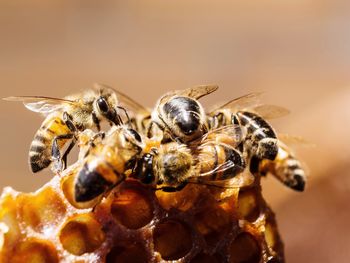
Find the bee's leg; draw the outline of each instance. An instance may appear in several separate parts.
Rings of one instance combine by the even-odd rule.
[[[92,119],[94,123],[95,124],[98,131],[102,130],[101,129],[100,125],[100,121],[97,117],[95,112],[92,112]]]
[[[120,106],[117,106],[117,108],[122,110],[124,113],[128,121],[128,125],[130,126],[131,125],[131,121],[129,116],[125,108]],[[121,123],[123,123],[119,115],[117,114],[119,118]]]
[[[102,139],[106,138],[105,137],[105,132],[101,131],[99,131],[99,132],[95,134],[91,139],[90,137],[89,144],[91,147],[95,147],[95,140],[99,137]]]
[[[54,138],[52,146],[52,157],[55,162],[56,162],[55,167],[56,165],[55,170],[58,171],[62,171],[66,166],[66,159],[68,154],[73,147],[75,143],[75,139],[73,139],[71,143],[68,147],[66,152],[64,154],[62,159],[60,151],[58,144],[58,140],[65,140],[75,138],[73,134],[62,134],[64,135],[59,135]]]
[[[187,184],[187,182],[184,182],[179,185],[175,187],[171,187],[169,186],[157,188],[156,190],[161,190],[165,192],[176,192],[182,190]]]
[[[150,135],[151,131],[150,132],[151,127],[151,123],[150,119],[151,117],[150,115],[145,117],[141,120],[141,128],[140,126],[141,130],[137,132],[140,132],[145,131],[145,133],[147,136]],[[135,122],[135,127],[137,127],[136,123],[136,119]]]
[[[146,131],[145,133],[147,137],[151,138],[153,134],[152,133],[152,128],[154,124],[153,120],[152,122],[151,120],[149,124],[148,125],[148,126],[145,131]]]
[[[77,130],[76,126],[74,125],[72,117],[66,112],[63,112],[63,119],[68,128],[73,132],[76,132]]]
[[[62,156],[63,169],[64,171],[67,167],[67,157],[70,152],[76,143],[76,140],[74,136],[73,138],[65,152]]]
[[[259,173],[260,175],[264,175],[260,169],[260,164],[262,161],[262,159],[261,159],[254,155],[254,156],[251,157],[249,165],[250,172],[253,174]]]

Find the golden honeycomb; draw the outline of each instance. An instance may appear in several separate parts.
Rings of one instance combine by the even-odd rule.
[[[0,263],[15,262],[45,263],[64,262],[80,263],[87,262],[130,262],[134,263],[157,262],[220,262],[241,263],[284,262],[283,245],[279,236],[274,215],[262,197],[259,178],[250,186],[243,189],[222,189],[212,186],[188,184],[183,190],[171,193],[156,191],[132,179],[126,180],[103,197],[84,203],[75,203],[72,189],[79,165],[78,163],[71,166],[60,175],[55,175],[52,180],[34,193],[20,193],[8,187],[4,189],[0,201]]]

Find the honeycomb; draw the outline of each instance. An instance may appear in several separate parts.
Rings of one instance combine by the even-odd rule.
[[[93,262],[132,262],[136,263],[153,262],[224,262],[237,263],[284,262],[283,245],[277,230],[275,216],[262,197],[259,178],[251,186],[240,189],[221,189],[211,186],[188,184],[183,190],[171,193],[154,190],[132,179],[127,179],[105,196],[85,203],[75,203],[73,196],[73,184],[80,164],[76,163],[59,175],[55,175],[52,180],[34,193],[20,193],[8,187],[4,189],[0,201],[0,262],[20,262],[41,263],[70,262],[74,263]]]
[[[108,192],[87,202],[75,202],[74,187],[78,175],[84,165],[84,159],[90,150],[91,143],[97,145],[104,142],[101,136],[89,130],[80,133],[78,143],[80,148],[78,161],[62,172],[56,174],[49,182],[33,193],[24,193],[18,192],[9,187],[5,188],[0,198],[0,263],[51,263],[62,262],[73,263],[96,262],[118,263],[179,262],[268,263],[284,262],[283,245],[278,232],[274,214],[264,200],[261,192],[260,177],[258,173],[254,175],[255,180],[247,186],[240,188],[224,188],[212,185],[189,183],[179,192],[166,192],[141,183],[130,168],[125,174],[126,179]],[[144,151],[148,152],[153,148],[158,148],[161,142],[149,140],[146,144]],[[112,151],[105,151],[112,159],[118,155]],[[232,137],[224,143],[231,145]],[[100,158],[97,154],[90,158]]]

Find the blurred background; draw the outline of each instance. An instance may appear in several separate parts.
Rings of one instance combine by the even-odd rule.
[[[123,92],[145,105],[152,107],[160,95],[170,90],[187,88],[199,84],[215,83],[221,87],[217,92],[203,99],[205,105],[217,104],[253,91],[265,91],[264,102],[283,106],[291,110],[291,115],[271,122],[278,132],[302,136],[317,146],[311,147],[293,145],[298,155],[308,167],[309,175],[307,188],[304,193],[295,193],[272,178],[264,179],[263,186],[266,198],[277,215],[279,226],[284,242],[288,262],[347,262],[350,257],[350,211],[348,201],[350,190],[350,33],[350,2],[343,0],[312,1],[308,0],[279,1],[187,0],[170,1],[154,0],[143,1],[41,0],[0,0],[0,97],[15,95],[42,95],[60,97],[91,87],[94,82],[106,83]],[[9,185],[20,191],[33,191],[49,180],[52,176],[49,171],[34,175],[30,173],[27,162],[28,148],[33,137],[42,120],[41,116],[27,110],[21,104],[0,101],[1,134],[1,164],[0,189]]]

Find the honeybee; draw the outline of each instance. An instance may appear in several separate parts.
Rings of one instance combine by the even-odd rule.
[[[122,109],[118,104],[117,91],[102,85],[96,84],[94,88],[74,95],[68,96],[63,99],[39,96],[29,96],[9,97],[4,99],[10,101],[20,101],[24,103],[25,107],[32,111],[40,113],[46,117],[42,124],[36,133],[30,147],[29,154],[29,161],[32,172],[36,173],[49,166],[53,160],[56,165],[55,170],[60,171],[66,167],[67,155],[74,146],[76,141],[76,134],[86,129],[95,128],[100,131],[100,121],[105,120],[111,124],[120,125],[122,121],[117,109]],[[70,140],[70,143],[61,158],[61,151]]]
[[[206,115],[204,110],[198,99],[217,90],[219,86],[213,85],[203,85],[183,90],[179,90],[167,93],[159,99],[151,115],[151,125],[154,124],[163,132],[163,142],[169,141],[170,138],[179,142],[187,144],[203,136],[208,130],[206,119]]]
[[[156,186],[158,190],[162,190],[168,192],[179,191],[189,183],[211,185],[223,187],[242,187],[252,184],[254,180],[253,176],[249,173],[242,173],[245,169],[246,165],[245,161],[241,153],[235,149],[242,137],[242,132],[240,127],[231,125],[216,130],[210,131],[201,138],[201,142],[192,150],[187,144],[176,142],[172,142],[160,144],[158,148],[154,148],[149,152],[145,153],[138,161],[133,176],[145,184],[150,184]]]
[[[82,202],[89,201],[106,192],[121,182],[125,180],[126,176],[126,172],[134,167],[136,162],[140,157],[143,149],[143,145],[141,137],[136,131],[123,125],[118,126],[114,126],[103,136],[95,136],[90,143],[91,146],[81,161],[81,168],[76,178],[74,189],[76,202]]]
[[[210,113],[208,119],[208,125],[211,129],[233,124],[239,125],[246,128],[247,132],[246,137],[244,140],[243,145],[244,150],[248,158],[254,156],[260,159],[265,159],[274,160],[278,153],[278,140],[275,131],[265,119],[279,117],[283,116],[289,113],[289,111],[281,107],[272,105],[261,105],[259,101],[260,93],[251,93],[235,99],[218,108]]]
[[[254,164],[253,165],[255,168],[253,172],[257,172],[261,175],[271,174],[288,187],[297,191],[304,191],[305,186],[306,182],[306,176],[304,168],[300,162],[295,156],[291,149],[287,145],[278,140],[278,153],[276,157],[273,161],[265,159],[266,160],[253,160]]]

